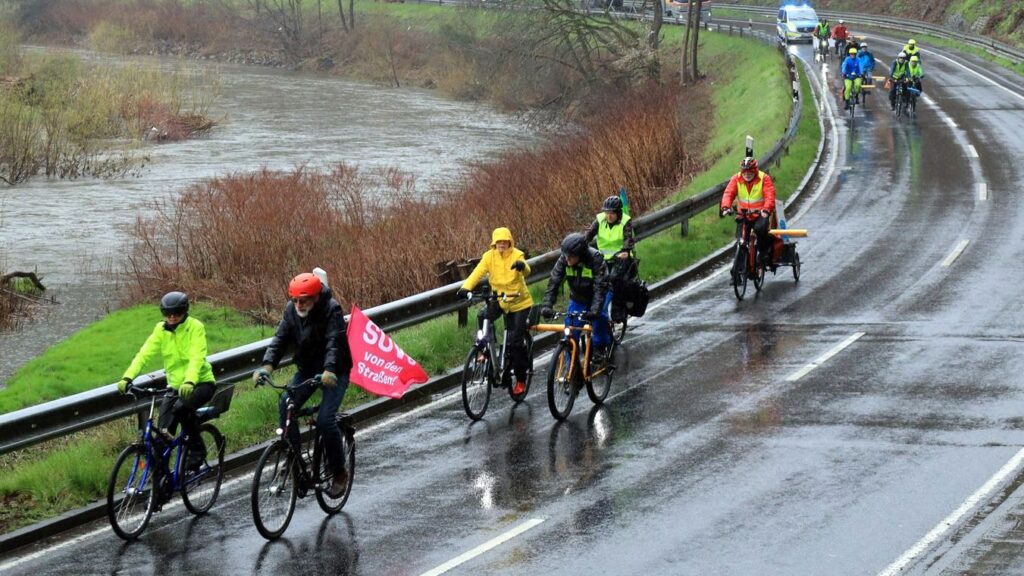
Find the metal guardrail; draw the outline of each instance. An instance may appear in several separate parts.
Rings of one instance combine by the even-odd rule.
[[[1024,62],[1024,50],[996,40],[992,38],[971,33],[961,32],[950,28],[921,21],[903,18],[817,10],[818,15],[834,20],[841,18],[850,23],[903,32],[931,34],[938,37],[963,43],[984,50],[992,55],[1009,59],[1017,63]],[[777,13],[777,8],[743,5],[719,4],[718,7],[764,15],[773,16]]]
[[[134,400],[118,393],[115,383],[6,414],[0,415],[0,455],[137,413],[149,406],[148,400]],[[391,331],[428,321],[468,306],[465,301],[458,301],[452,296],[461,284],[457,282],[368,309],[364,312],[385,331]],[[722,182],[680,202],[655,211],[632,220],[638,239],[644,239],[679,224],[682,236],[688,233],[688,219],[717,204],[727,182]],[[249,377],[260,365],[266,349],[270,342],[269,338],[209,356],[219,388],[229,387]],[[777,164],[795,136],[801,114],[801,102],[796,68],[789,53],[783,50],[794,86],[794,99],[789,126],[784,134],[758,161],[764,170]],[[529,259],[532,273],[529,282],[542,281],[550,272],[559,255],[557,250]],[[136,383],[158,385],[165,382],[163,370],[138,377]],[[774,42],[769,34],[754,34],[769,43]],[[282,359],[281,365],[290,364],[291,357]]]

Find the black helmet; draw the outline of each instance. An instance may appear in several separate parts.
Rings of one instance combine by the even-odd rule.
[[[606,198],[603,203],[602,207],[602,211],[611,212],[619,212],[623,209],[623,204],[621,198],[613,195]]]
[[[160,304],[160,310],[163,315],[176,314],[186,314],[189,309],[189,301],[186,293],[177,291],[166,293],[161,299]]]
[[[571,255],[582,259],[588,253],[588,243],[585,235],[578,232],[574,232],[567,235],[563,240],[561,244],[561,252],[567,256]]]

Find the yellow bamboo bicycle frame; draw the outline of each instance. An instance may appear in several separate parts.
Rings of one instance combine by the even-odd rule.
[[[560,324],[539,324],[530,327],[530,331],[541,332],[558,332],[563,334],[571,346],[570,364],[567,376],[571,383],[575,371],[578,355],[578,344],[576,338],[569,337],[572,332],[581,332],[582,339],[585,340],[583,363],[583,377],[585,381],[589,381],[607,371],[607,362],[593,374],[589,374],[592,326],[588,324],[581,326],[568,326]],[[558,373],[561,373],[563,360],[559,359]]]

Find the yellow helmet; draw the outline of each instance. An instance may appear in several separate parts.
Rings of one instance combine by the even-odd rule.
[[[910,46],[914,46],[916,45],[916,41],[915,39],[911,39],[908,41],[908,45]]]
[[[911,55],[910,62],[915,63],[919,62],[919,57],[916,55],[912,56]]]
[[[856,55],[857,53],[857,49],[855,48],[850,48],[847,52],[851,55]]]

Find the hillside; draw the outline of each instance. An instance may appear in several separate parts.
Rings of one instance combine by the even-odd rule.
[[[985,35],[1020,46],[1024,46],[1024,3],[1019,0],[810,0],[813,7],[839,11],[860,12],[890,15],[921,20],[943,25],[955,30]],[[714,3],[720,7],[734,3],[779,6],[778,0],[742,0],[738,2],[724,1]]]

